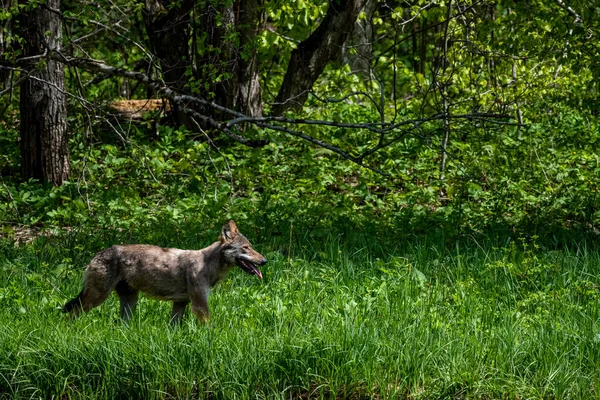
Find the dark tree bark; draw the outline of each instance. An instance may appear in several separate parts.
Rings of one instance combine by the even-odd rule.
[[[353,30],[349,36],[343,47],[343,62],[349,65],[353,73],[358,73],[366,81],[371,80],[371,62],[373,58],[373,33],[372,18],[379,5],[379,0],[366,0],[362,11],[365,13],[365,19],[356,19]]]
[[[60,0],[47,0],[46,4],[39,4],[35,8],[23,11],[19,18],[22,28],[22,36],[25,40],[23,69],[29,71],[30,77],[22,82],[20,88],[20,124],[21,171],[23,179],[34,178],[60,186],[69,176],[68,127],[66,117],[66,95],[64,89],[64,65],[50,58],[40,59],[35,57],[61,48],[62,34],[62,22],[60,12]]]
[[[329,62],[339,57],[343,45],[351,31],[358,16],[365,4],[366,0],[330,0],[328,10],[325,17],[319,26],[306,40],[302,41],[292,53],[285,77],[272,109],[272,114],[279,115],[288,110],[298,110],[302,108],[314,83]]]
[[[167,85],[179,92],[184,92],[189,80],[185,73],[191,65],[189,42],[190,36],[191,12],[194,4],[194,0],[145,0],[145,6],[143,15],[150,46],[154,54],[159,60],[163,79]],[[177,123],[185,125],[189,129],[194,129],[194,125],[176,104],[172,104],[173,116]]]
[[[237,74],[238,83],[236,97],[234,105],[240,112],[249,116],[262,116],[263,112],[263,106],[259,76],[258,64],[255,41],[262,28],[265,20],[262,8],[262,0],[241,0],[237,2],[238,11],[237,14],[237,23],[240,40],[240,51],[235,55],[238,63]]]
[[[188,82],[185,72],[191,64],[189,44],[190,35],[191,11],[194,4],[194,0],[145,0],[144,20],[151,47],[155,56],[159,58],[163,76],[165,83],[177,90],[182,91]]]
[[[261,116],[263,111],[256,53],[254,43],[263,20],[262,0],[237,0],[228,5],[223,2],[206,2],[202,7],[195,5],[193,0],[145,0],[144,19],[151,46],[155,55],[159,58],[165,82],[174,89],[180,92],[187,92],[189,79],[185,74],[189,67],[193,69],[196,76],[202,82],[207,83],[208,88],[204,94],[214,93],[214,101],[218,104],[251,116]],[[189,129],[196,129],[195,123],[191,121],[189,116],[176,112],[177,119]],[[200,45],[200,54],[194,57],[198,48],[188,46],[192,37],[194,45],[199,40],[204,40]],[[219,119],[214,110],[197,110],[214,118]],[[191,15],[195,15],[195,21],[191,20]]]
[[[201,59],[199,69],[203,72],[202,79],[208,82],[215,76],[220,76],[221,81],[213,85],[211,90],[215,95],[214,101],[218,104],[250,116],[262,116],[263,109],[255,42],[264,22],[263,0],[237,0],[228,6],[222,5],[215,7],[209,5],[205,10],[201,30],[207,33],[205,48],[209,49]],[[219,15],[220,23],[216,23]]]

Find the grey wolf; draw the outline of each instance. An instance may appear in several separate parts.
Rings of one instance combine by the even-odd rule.
[[[190,301],[192,311],[200,321],[207,322],[209,318],[208,299],[210,291],[236,265],[249,274],[263,278],[258,267],[266,264],[267,259],[253,249],[247,238],[240,233],[234,221],[230,220],[222,228],[218,241],[201,250],[185,250],[141,244],[112,246],[97,253],[85,270],[83,290],[76,297],[65,304],[63,312],[78,315],[102,304],[114,289],[119,297],[121,317],[126,321],[130,319],[135,309],[140,291],[160,300],[173,301],[172,322],[180,322],[187,306]]]

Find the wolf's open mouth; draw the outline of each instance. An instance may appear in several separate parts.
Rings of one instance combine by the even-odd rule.
[[[245,259],[239,258],[236,259],[237,265],[240,267],[246,272],[250,274],[254,274],[258,276],[261,280],[262,279],[262,275],[261,271],[257,268],[257,264],[251,261]]]

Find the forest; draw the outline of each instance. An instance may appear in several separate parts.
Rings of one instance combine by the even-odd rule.
[[[600,398],[600,2],[589,0],[273,0],[0,0],[0,398],[289,399]],[[60,311],[80,290],[86,266],[97,252],[114,245],[139,243],[197,251],[218,240],[222,225],[231,219],[267,261],[260,280],[235,268],[210,294],[210,322],[195,318],[189,309],[178,327],[168,323],[171,304],[143,295],[130,322],[120,321],[118,296],[74,319]]]

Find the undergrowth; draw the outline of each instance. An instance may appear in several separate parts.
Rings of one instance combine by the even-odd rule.
[[[215,226],[190,237],[159,228],[138,231],[138,237],[124,237],[122,232],[89,233],[75,230],[57,236],[37,238],[32,244],[17,246],[4,239],[0,243],[0,397],[26,398],[296,398],[597,398],[600,381],[600,290],[600,254],[595,245],[584,242],[558,247],[540,246],[536,240],[463,238],[449,245],[438,237],[379,241],[368,239],[344,240],[341,236],[322,239],[291,231],[286,236],[265,236],[239,225],[270,262],[263,268],[264,282],[236,270],[212,293],[209,303],[213,317],[207,327],[195,322],[188,310],[183,327],[173,328],[169,326],[170,304],[143,297],[130,325],[119,322],[116,296],[77,320],[70,320],[59,312],[60,307],[80,290],[83,269],[93,253],[112,243],[151,240],[162,245],[198,249],[212,242],[218,233]]]

